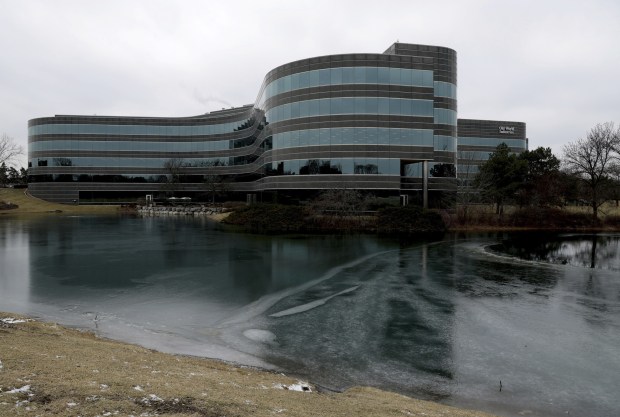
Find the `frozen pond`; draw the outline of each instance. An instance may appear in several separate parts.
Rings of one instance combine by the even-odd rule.
[[[219,358],[247,364],[282,369],[334,390],[356,385],[369,385],[456,405],[486,410],[507,416],[620,416],[616,390],[620,385],[620,277],[618,271],[618,235],[595,241],[595,252],[606,254],[592,269],[588,263],[567,261],[571,249],[564,248],[560,255],[527,257],[523,242],[572,241],[573,253],[592,253],[592,237],[548,237],[489,235],[452,235],[441,241],[403,243],[371,236],[306,236],[272,237],[225,232],[208,221],[194,219],[58,217],[23,220],[0,219],[0,310],[29,314],[68,325],[94,329],[104,336],[133,342],[164,351]]]

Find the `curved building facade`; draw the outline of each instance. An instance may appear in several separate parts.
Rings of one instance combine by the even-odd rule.
[[[169,193],[192,197],[205,192],[214,177],[226,184],[227,191],[241,193],[306,193],[324,189],[349,188],[395,195],[413,195],[425,201],[455,190],[457,154],[457,93],[456,51],[442,47],[395,43],[382,54],[352,54],[315,57],[282,65],[266,74],[255,104],[184,118],[121,117],[60,115],[29,120],[29,190],[34,196],[57,202],[132,201],[147,194]]]

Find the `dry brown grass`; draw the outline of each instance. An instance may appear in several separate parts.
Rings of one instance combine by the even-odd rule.
[[[605,202],[599,209],[599,215],[601,219],[610,216],[620,216],[620,207],[616,206],[616,202]],[[567,206],[565,209],[571,212],[576,213],[592,214],[592,207],[584,205],[582,206]]]
[[[70,214],[113,214],[118,212],[119,206],[111,205],[73,205],[53,203],[49,202],[30,196],[25,189],[0,188],[0,201],[10,202],[19,206],[17,209],[6,210],[0,211],[0,215],[13,215],[11,216],[26,214],[55,213],[60,212]]]
[[[313,387],[311,392],[302,392],[280,388],[299,382],[284,375],[211,360],[165,354],[131,345],[98,338],[92,334],[64,328],[54,324],[32,321],[6,325],[0,320],[0,416],[30,415],[91,416],[133,415],[138,416],[274,416],[439,416],[484,417],[490,414],[458,409],[369,388],[355,388],[339,394],[319,392]],[[0,319],[15,316],[0,312]],[[23,392],[10,392],[21,388]]]
[[[538,207],[520,208],[516,206],[505,206],[503,214],[499,217],[495,212],[495,206],[486,204],[480,204],[465,206],[458,206],[454,211],[441,213],[449,230],[456,231],[489,231],[512,230],[579,230],[602,231],[619,231],[620,208],[613,202],[608,202],[599,208],[599,222],[593,222],[591,217],[592,209],[587,206],[568,206],[561,208],[552,208],[542,209]]]

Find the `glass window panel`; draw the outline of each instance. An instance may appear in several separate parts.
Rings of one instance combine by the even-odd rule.
[[[342,68],[333,68],[330,70],[331,74],[331,84],[333,85],[337,85],[342,84]]]
[[[310,112],[310,102],[308,101],[301,101],[300,103],[299,101],[300,109],[299,111],[300,117],[308,117]]]
[[[404,100],[400,100],[401,102],[401,112],[400,114],[407,116],[413,115],[413,104],[411,100],[405,99]]]
[[[344,112],[343,109],[343,99],[341,98],[332,98],[331,101],[331,114],[341,114]]]
[[[308,88],[310,85],[309,73],[307,72],[301,72],[299,76],[299,87],[302,88]]]
[[[366,83],[370,84],[374,84],[378,83],[378,68],[376,67],[367,67],[365,68],[366,72]]]
[[[291,111],[291,118],[296,118],[300,117],[300,106],[299,102],[292,102],[294,103],[290,103]]]
[[[314,70],[309,72],[309,87],[315,87],[319,86],[319,75],[318,71]]]
[[[296,73],[291,75],[291,89],[294,90],[299,89],[300,76],[299,73]]]
[[[365,67],[354,67],[354,82],[358,84],[362,84],[366,83],[366,74]]]
[[[330,69],[322,69],[320,70],[319,71],[319,84],[323,86],[330,85],[331,81]]]
[[[388,98],[380,97],[378,99],[377,97],[378,105],[378,114],[382,114],[386,115],[389,114],[389,103],[390,103]]]
[[[320,99],[319,102],[319,114],[322,115],[329,115],[331,111],[330,108],[330,101],[332,101],[328,98],[324,98],[326,99]]]
[[[309,116],[318,116],[320,108],[319,107],[319,100],[310,100],[309,103],[310,103],[309,112]]]
[[[384,158],[379,158],[377,164],[378,162],[378,174],[389,174],[389,160]]]
[[[319,133],[318,129],[312,129],[307,131],[308,133],[308,140],[307,145],[310,146],[318,146],[320,143]]]
[[[366,100],[366,112],[369,114],[377,114],[378,112],[378,99],[375,97],[367,97]]]
[[[401,69],[401,85],[408,86],[412,86],[413,84],[412,75],[413,77],[413,71],[410,69]]]
[[[298,147],[300,143],[300,137],[303,131],[302,132],[298,131],[291,131],[293,132],[288,132],[288,137],[287,139],[288,147]]]
[[[284,174],[287,175],[299,175],[299,160],[294,160],[290,161],[284,161]]]
[[[342,143],[345,144],[353,144],[354,142],[354,132],[353,128],[342,128]]]
[[[301,130],[303,131],[299,131],[299,137],[298,146],[308,146],[308,145],[310,141],[310,132],[307,130]]]
[[[413,114],[423,116],[433,116],[433,102],[429,100],[412,100],[413,104],[413,108],[412,110]]]
[[[367,143],[367,134],[366,129],[362,128],[356,128],[354,129],[355,139],[355,144],[359,144],[364,145]]]
[[[390,82],[390,68],[386,67],[378,67],[378,83],[381,84],[389,84]]]
[[[343,98],[342,101],[342,114],[353,114],[355,110],[354,104],[354,100],[351,98]]]
[[[343,142],[343,137],[342,139],[343,133],[343,129],[341,128],[334,128],[332,129],[331,130],[331,144],[334,145],[342,144]]]
[[[400,115],[401,113],[401,100],[399,99],[389,99],[389,114],[392,115]]]
[[[421,86],[432,87],[433,85],[433,72],[431,71],[425,70],[420,72],[422,72],[422,81]]]
[[[341,70],[343,71],[342,79],[342,83],[345,84],[351,84],[355,82],[354,73],[354,68],[352,67],[345,67]]]
[[[400,76],[400,72],[401,72],[400,68],[390,68],[389,75],[390,79],[389,84],[394,85],[398,85],[401,83]]]
[[[401,129],[395,128],[391,129],[389,129],[390,131],[390,145],[402,145],[402,141],[401,138],[402,134]]]
[[[282,106],[282,116],[280,120],[287,120],[291,118],[291,107],[290,103],[289,103]]]
[[[330,130],[329,128],[323,128],[319,130],[319,135],[320,139],[319,141],[320,145],[330,145],[331,141],[330,140],[331,135]]]
[[[340,159],[340,163],[341,169],[343,174],[353,174],[354,172],[354,160],[351,158],[342,158]]]
[[[354,98],[355,108],[355,113],[358,114],[364,114],[365,112],[365,98],[363,97],[356,97]]]

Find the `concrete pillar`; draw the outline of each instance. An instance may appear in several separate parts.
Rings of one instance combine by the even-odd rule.
[[[423,208],[426,209],[428,208],[428,161],[424,159],[423,164]]]

